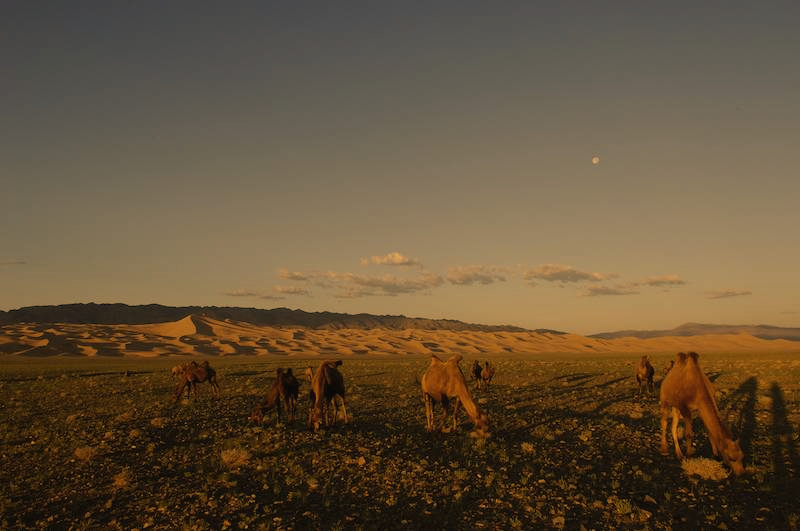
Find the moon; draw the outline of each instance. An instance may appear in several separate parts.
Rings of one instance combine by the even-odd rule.
[[[595,165],[599,164],[600,160],[599,156],[593,156],[591,160],[592,164]]]

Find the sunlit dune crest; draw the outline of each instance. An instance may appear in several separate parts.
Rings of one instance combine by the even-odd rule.
[[[761,339],[748,334],[713,334],[684,337],[673,336],[644,338],[624,337],[609,339],[586,337],[574,334],[543,331],[500,331],[400,329],[377,328],[369,329],[318,329],[295,326],[261,326],[229,320],[217,320],[205,316],[191,315],[174,322],[140,325],[63,324],[56,325],[11,324],[0,327],[0,355],[57,356],[120,356],[219,355],[340,356],[378,355],[389,356],[416,355],[448,355],[481,356],[526,354],[675,352],[685,350],[708,352],[800,352],[800,342],[781,339]]]

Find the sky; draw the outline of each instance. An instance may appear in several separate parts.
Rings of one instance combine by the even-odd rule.
[[[46,2],[10,1],[0,5],[0,117],[0,310],[78,302],[256,307],[396,315],[553,329],[582,334],[628,329],[668,329],[685,322],[800,326],[800,175],[797,160],[800,155],[800,2],[749,2]]]

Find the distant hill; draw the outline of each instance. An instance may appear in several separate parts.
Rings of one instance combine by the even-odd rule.
[[[379,328],[394,330],[414,329],[425,330],[473,331],[492,332],[523,332],[528,330],[516,326],[471,324],[455,320],[441,319],[412,318],[401,315],[397,316],[322,312],[309,312],[284,308],[268,309],[204,306],[173,307],[156,304],[144,305],[76,303],[72,304],[26,307],[6,312],[0,310],[0,325],[22,323],[50,323],[131,325],[174,322],[190,315],[203,316],[221,321],[230,320],[261,326],[279,327],[283,326],[302,327],[321,330],[354,329],[368,330]],[[559,333],[554,331],[542,330],[542,332]]]
[[[627,330],[595,334],[586,337],[601,339],[616,339],[629,337],[645,339],[665,337],[684,337],[708,335],[725,335],[746,334],[761,339],[771,340],[776,339],[782,339],[794,341],[800,341],[800,328],[792,328],[763,325],[724,325],[693,323],[686,323],[672,329],[666,330]]]

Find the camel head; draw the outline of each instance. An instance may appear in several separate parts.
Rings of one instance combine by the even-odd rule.
[[[720,448],[720,453],[722,458],[730,467],[735,475],[741,475],[744,471],[744,467],[743,462],[744,458],[744,454],[740,446],[739,441],[728,439],[722,442],[722,448]]]

